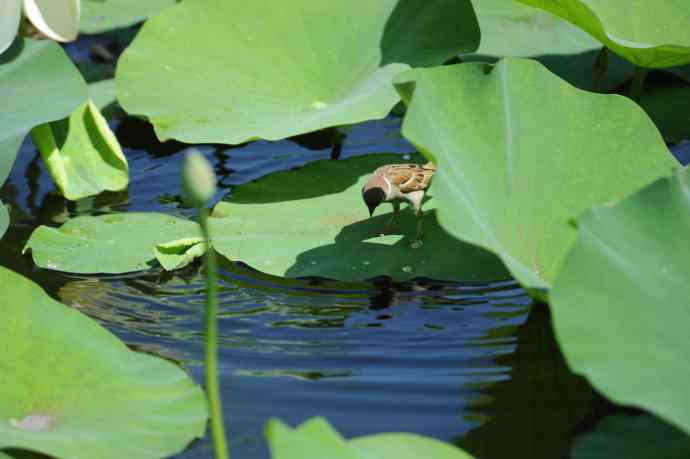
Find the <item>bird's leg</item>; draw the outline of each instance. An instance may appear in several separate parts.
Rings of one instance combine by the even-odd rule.
[[[393,214],[382,231],[381,234],[387,234],[392,230],[393,226],[394,223],[398,216],[400,209],[400,203],[396,201],[392,201],[393,210]]]

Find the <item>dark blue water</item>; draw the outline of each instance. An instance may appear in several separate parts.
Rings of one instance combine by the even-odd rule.
[[[244,459],[268,457],[261,430],[269,417],[278,417],[293,425],[315,415],[325,416],[347,437],[390,431],[416,432],[456,443],[483,459],[504,458],[564,458],[572,438],[608,408],[582,379],[569,372],[555,343],[546,307],[535,305],[511,279],[488,279],[482,284],[425,282],[341,284],[331,281],[288,280],[266,276],[226,260],[222,264],[220,292],[220,359],[225,416],[234,455]],[[24,143],[8,182],[0,190],[0,198],[11,206],[12,227],[0,243],[0,263],[33,278],[55,297],[93,317],[133,347],[179,361],[200,383],[203,379],[203,278],[198,264],[170,274],[157,269],[125,276],[75,276],[38,269],[20,251],[32,230],[40,224],[56,226],[75,216],[130,211],[159,211],[193,218],[193,211],[181,204],[178,184],[182,157],[187,146],[175,143],[158,144],[146,123],[125,117],[112,123],[130,161],[131,183],[128,192],[104,194],[72,203],[58,196],[32,144]],[[274,172],[330,157],[331,149],[319,135],[278,142],[257,142],[240,147],[198,146],[214,165],[221,186],[217,199],[237,185]],[[342,156],[381,153],[409,154],[414,149],[399,136],[400,119],[393,117],[346,128]],[[211,458],[209,442],[199,440],[178,458]],[[72,52],[77,59],[90,42],[86,40]]]

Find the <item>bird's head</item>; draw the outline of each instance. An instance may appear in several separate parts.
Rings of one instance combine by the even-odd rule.
[[[385,183],[379,183],[378,178],[375,178],[371,180],[363,187],[362,192],[363,199],[369,210],[371,218],[376,207],[384,201],[386,197],[386,193],[384,189]]]

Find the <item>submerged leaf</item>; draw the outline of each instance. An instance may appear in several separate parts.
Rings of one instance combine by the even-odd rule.
[[[40,226],[33,232],[23,251],[31,250],[34,261],[39,267],[75,273],[122,273],[148,269],[156,256],[154,249],[158,244],[198,235],[200,231],[197,223],[172,216],[158,213],[138,213],[133,212],[94,217],[88,216],[80,217],[70,220],[59,228]]]
[[[51,39],[64,42],[75,40],[79,32],[80,14],[80,4],[81,0],[23,0],[23,7],[24,13],[38,30]]]
[[[300,169],[276,173],[234,189],[229,201],[217,204],[209,221],[214,248],[231,260],[243,261],[258,270],[274,275],[292,277],[319,276],[345,281],[359,281],[382,275],[401,281],[417,277],[451,280],[493,280],[506,278],[507,272],[498,259],[484,250],[461,242],[440,227],[436,218],[436,196],[433,185],[424,206],[424,238],[421,247],[414,245],[417,221],[411,210],[403,209],[392,234],[381,237],[380,233],[392,215],[392,207],[385,203],[377,210],[374,218],[370,218],[360,190],[370,175],[380,165],[402,162],[399,155],[369,155],[346,160],[315,162]],[[423,160],[418,154],[413,160],[419,162]]]
[[[176,0],[82,0],[82,14],[80,32],[90,34],[101,33],[113,29],[129,26],[141,21],[158,12],[164,8],[174,4]]]
[[[690,63],[690,29],[687,25],[690,18],[690,3],[685,0],[656,0],[651,8],[648,0],[629,0],[625,2],[619,2],[607,0],[516,0],[522,3],[549,11],[571,22],[595,37],[613,51],[639,66],[656,68],[676,66]]]
[[[687,274],[690,270],[690,247],[687,243],[687,236],[690,232],[690,172],[686,169],[668,178],[664,178],[612,207],[596,207],[577,219],[578,238],[564,262],[551,295],[554,324],[559,343],[571,368],[587,377],[593,386],[616,403],[643,407],[690,433],[690,401],[687,384],[690,379],[690,350],[687,345],[690,326],[690,296],[688,290]]]
[[[4,183],[14,162],[19,146],[30,129],[37,125],[66,117],[82,102],[87,98],[86,86],[81,76],[59,45],[48,40],[17,39],[11,48],[0,56],[0,99],[3,105],[0,115],[0,184]]]
[[[575,232],[567,222],[594,204],[621,198],[671,170],[676,165],[654,125],[633,102],[621,96],[593,94],[581,91],[562,81],[534,61],[510,58],[495,65],[465,64],[428,69],[416,69],[401,76],[398,88],[409,104],[402,135],[437,160],[438,167],[433,186],[442,226],[457,237],[493,251],[500,256],[517,279],[526,287],[542,293],[550,286],[562,260],[575,239]]]
[[[66,119],[38,126],[32,130],[32,138],[39,151],[56,186],[63,196],[70,200],[76,200],[106,191],[118,191],[127,187],[129,179],[127,161],[115,136],[110,129],[106,120],[92,101],[88,100],[80,106]]]
[[[292,429],[277,419],[270,420],[266,428],[266,436],[270,446],[272,459],[319,459],[327,457],[331,459],[415,459],[425,457],[436,459],[473,459],[470,455],[458,448],[438,440],[420,435],[403,433],[388,433],[364,436],[346,440],[323,418],[317,417],[309,419],[294,429]]]
[[[649,459],[653,458],[674,459],[687,459],[690,455],[690,437],[684,433],[653,416],[645,415],[633,416],[618,415],[608,417],[601,421],[594,431],[586,434],[577,439],[570,455],[570,459],[610,459],[614,458],[629,459]]]
[[[79,459],[98,459],[119,458],[145,459],[170,456],[180,451],[193,439],[203,434],[206,422],[206,406],[203,392],[182,370],[167,360],[131,351],[120,340],[86,316],[57,302],[44,293],[40,287],[16,273],[0,266],[0,303],[4,319],[0,324],[0,339],[3,349],[0,361],[3,376],[0,380],[3,402],[0,406],[0,448],[25,448],[52,456]]]

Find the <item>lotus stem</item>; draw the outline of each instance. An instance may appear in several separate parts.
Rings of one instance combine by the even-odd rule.
[[[216,255],[212,247],[207,221],[209,212],[205,205],[198,206],[202,234],[207,243],[206,260],[205,264],[206,272],[206,288],[207,292],[206,311],[205,358],[205,381],[209,406],[211,430],[215,456],[216,459],[229,459],[229,454],[224,425],[219,381],[217,344],[218,338],[217,309],[217,264]]]
[[[635,101],[639,101],[640,95],[641,97],[644,87],[644,83],[648,70],[649,69],[637,66],[635,71],[629,92],[629,97]]]

